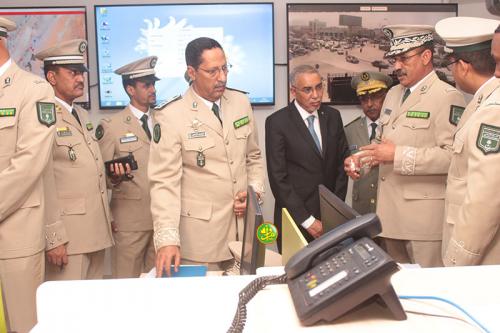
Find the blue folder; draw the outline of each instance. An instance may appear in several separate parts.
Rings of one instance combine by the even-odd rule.
[[[171,270],[172,276],[170,277],[191,277],[206,276],[207,272],[207,267],[203,265],[180,265],[178,269],[178,272],[175,272],[174,267],[175,266],[171,265]],[[167,277],[165,270],[164,269],[162,276],[163,277]]]

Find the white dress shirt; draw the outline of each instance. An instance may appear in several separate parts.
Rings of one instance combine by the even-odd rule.
[[[147,120],[150,133],[154,133],[153,132],[152,126],[153,127],[152,123],[152,119],[150,109],[148,109],[148,111],[146,113],[138,109],[131,104],[129,104],[129,107],[134,116],[137,118],[140,125],[142,128],[142,124],[143,124],[141,119],[144,114],[145,114],[148,116],[148,120]]]

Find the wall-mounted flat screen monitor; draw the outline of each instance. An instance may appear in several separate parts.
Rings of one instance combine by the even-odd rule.
[[[394,81],[398,83],[393,66],[383,56],[389,49],[389,41],[382,31],[383,27],[387,25],[406,24],[425,24],[434,26],[439,20],[449,17],[457,16],[458,4],[419,4],[411,3],[405,4],[363,3],[341,4],[289,3],[287,8],[288,71],[299,65],[306,64],[316,67],[325,80],[323,95],[323,103],[347,105],[359,104],[358,99],[350,84],[353,75],[365,71],[383,72],[393,77]],[[453,81],[452,75],[446,68],[444,58],[446,54],[443,45],[438,41],[435,45],[433,64],[438,76],[445,81]]]
[[[86,7],[0,7],[0,16],[5,17],[15,22],[17,26],[16,30],[9,33],[7,41],[11,57],[16,63],[20,67],[41,77],[44,77],[43,68],[43,63],[35,58],[33,55],[42,50],[56,45],[64,41],[75,39],[87,39],[86,20]],[[90,99],[88,75],[85,73],[87,88],[83,96],[75,101],[87,109],[90,108]]]
[[[252,105],[267,105],[274,104],[274,56],[273,3],[229,3],[219,4],[205,3],[196,4],[114,5],[110,6],[100,5],[95,6],[95,15],[99,89],[99,102],[101,108],[122,108],[130,102],[122,86],[121,77],[113,73],[115,69],[140,58],[155,55],[158,59],[155,69],[160,80],[156,84],[158,104],[179,94],[183,94],[188,86],[184,76],[186,70],[185,55],[185,46],[192,40],[199,37],[211,37],[218,41],[223,47],[228,62],[231,66],[228,75],[227,86],[247,92]]]

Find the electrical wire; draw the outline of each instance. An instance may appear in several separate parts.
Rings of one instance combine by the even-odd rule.
[[[433,296],[420,296],[402,295],[397,296],[401,299],[408,299],[429,300],[434,300],[443,302],[453,306],[464,314],[469,318],[477,325],[486,333],[490,333],[490,331],[484,326],[475,318],[459,305],[450,300],[441,297]]]
[[[239,300],[235,316],[231,325],[227,332],[230,333],[240,333],[243,331],[246,321],[247,312],[246,305],[260,290],[264,289],[267,285],[276,284],[280,284],[285,283],[287,278],[286,274],[278,276],[267,276],[259,277],[254,280],[245,287],[239,294]]]

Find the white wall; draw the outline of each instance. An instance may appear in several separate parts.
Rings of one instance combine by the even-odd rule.
[[[265,118],[274,111],[285,106],[287,102],[287,72],[286,61],[287,57],[286,28],[286,3],[306,3],[310,0],[289,1],[283,0],[274,0],[275,38],[275,63],[280,65],[275,66],[275,84],[276,102],[275,106],[261,107],[255,107],[255,117],[259,131],[259,140],[264,150],[264,128]],[[89,59],[91,90],[91,100],[92,108],[90,112],[91,118],[95,124],[103,116],[114,111],[103,111],[98,108],[98,98],[96,64],[95,45],[95,36],[93,6],[97,5],[152,3],[167,3],[167,0],[147,0],[143,1],[117,0],[91,0],[87,1],[77,0],[70,2],[66,0],[17,0],[8,5],[1,2],[0,6],[69,6],[87,6],[87,17],[89,49]],[[425,0],[414,2],[423,3],[459,3],[459,15],[484,17],[500,19],[488,13],[483,0],[462,0],[454,1]],[[344,123],[348,123],[362,112],[356,107],[347,106],[338,108],[341,112]],[[273,215],[274,199],[267,183],[267,194],[265,199],[264,212],[266,220],[271,220]],[[214,1],[194,0],[175,0],[174,3],[182,3],[195,2],[199,3],[220,2],[237,2],[233,0],[218,0]],[[366,1],[372,3],[403,3],[403,1],[374,1]],[[341,3],[358,3],[363,1],[342,0]],[[335,1],[314,0],[315,3],[330,3]],[[269,0],[257,1],[253,0],[244,0],[244,2],[256,2],[273,1]]]

